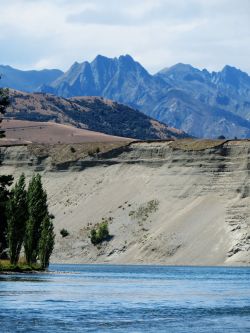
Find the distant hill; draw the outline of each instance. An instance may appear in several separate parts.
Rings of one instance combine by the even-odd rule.
[[[24,71],[20,70],[7,66],[0,65],[0,72],[1,78],[0,83],[0,87],[7,87],[18,90],[22,90],[27,92],[31,92],[40,90],[42,85],[51,83],[64,73],[58,69],[46,70],[48,69],[37,71],[36,70]]]
[[[45,82],[32,91],[40,91],[68,98],[76,96],[98,96],[113,100],[139,110],[165,124],[182,130],[194,136],[213,138],[223,135],[228,138],[250,138],[250,76],[238,69],[227,65],[220,72],[209,72],[205,69],[200,70],[189,65],[180,63],[162,70],[154,75],[149,74],[145,68],[128,55],[112,59],[99,55],[92,62],[74,63],[68,71],[57,76],[54,80]],[[20,89],[27,91],[25,85],[20,83]],[[7,86],[14,87],[15,79]]]
[[[127,106],[99,97],[76,97],[68,99],[59,97],[53,95],[40,93],[28,93],[12,90],[10,91],[11,105],[7,110],[6,117],[21,120],[41,122],[53,122],[72,125],[79,128],[105,133],[114,136],[119,136],[138,139],[157,139],[180,138],[189,136],[182,131],[172,128],[149,117],[142,113]]]

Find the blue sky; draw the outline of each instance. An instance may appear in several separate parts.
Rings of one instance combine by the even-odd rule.
[[[93,60],[98,53],[112,58],[123,54],[130,54],[152,73],[179,62],[188,63],[200,68],[206,68],[210,70],[219,70],[226,64],[232,65],[250,73],[250,0],[244,0],[7,0],[0,0],[0,41],[1,45],[0,64],[7,64],[22,69],[58,68],[65,70],[75,61]]]

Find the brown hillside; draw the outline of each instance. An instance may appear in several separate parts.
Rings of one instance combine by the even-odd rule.
[[[38,122],[18,120],[6,119],[2,122],[1,126],[5,131],[6,138],[1,140],[1,144],[10,144],[33,143],[58,144],[58,143],[67,144],[73,143],[98,142],[114,142],[118,141],[125,142],[132,140],[122,137],[112,136],[97,132],[83,129],[80,129],[70,125],[66,125],[49,122]]]
[[[72,125],[79,128],[100,132],[114,136],[128,137],[138,139],[163,139],[188,137],[184,132],[171,128],[164,124],[158,122],[138,111],[124,105],[98,97],[78,97],[67,99],[47,94],[35,93],[31,94],[12,90],[10,91],[11,99],[11,105],[8,109],[6,116],[18,120],[50,122]]]

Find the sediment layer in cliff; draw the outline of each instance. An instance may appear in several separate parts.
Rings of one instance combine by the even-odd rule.
[[[51,212],[55,215],[56,245],[53,257],[54,262],[84,263],[88,262],[177,264],[182,265],[250,265],[250,185],[249,181],[250,163],[250,141],[245,140],[223,141],[210,141],[182,140],[178,141],[162,141],[107,144],[98,147],[92,144],[64,145],[33,145],[1,147],[1,158],[3,162],[0,173],[12,173],[16,177],[23,171],[29,178],[35,170],[41,172],[48,192]],[[91,244],[89,237],[90,230],[103,220],[108,221],[110,232],[112,236],[111,240],[97,247]],[[69,236],[62,238],[59,231],[63,228],[69,230]]]

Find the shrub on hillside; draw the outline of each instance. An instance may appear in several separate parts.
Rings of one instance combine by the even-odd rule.
[[[107,222],[102,222],[95,230],[95,228],[91,230],[91,234],[90,236],[91,242],[94,246],[95,245],[102,243],[104,241],[108,241],[110,238],[110,236]]]
[[[69,234],[68,230],[67,230],[63,228],[63,229],[60,230],[60,233],[63,238],[68,236]]]

